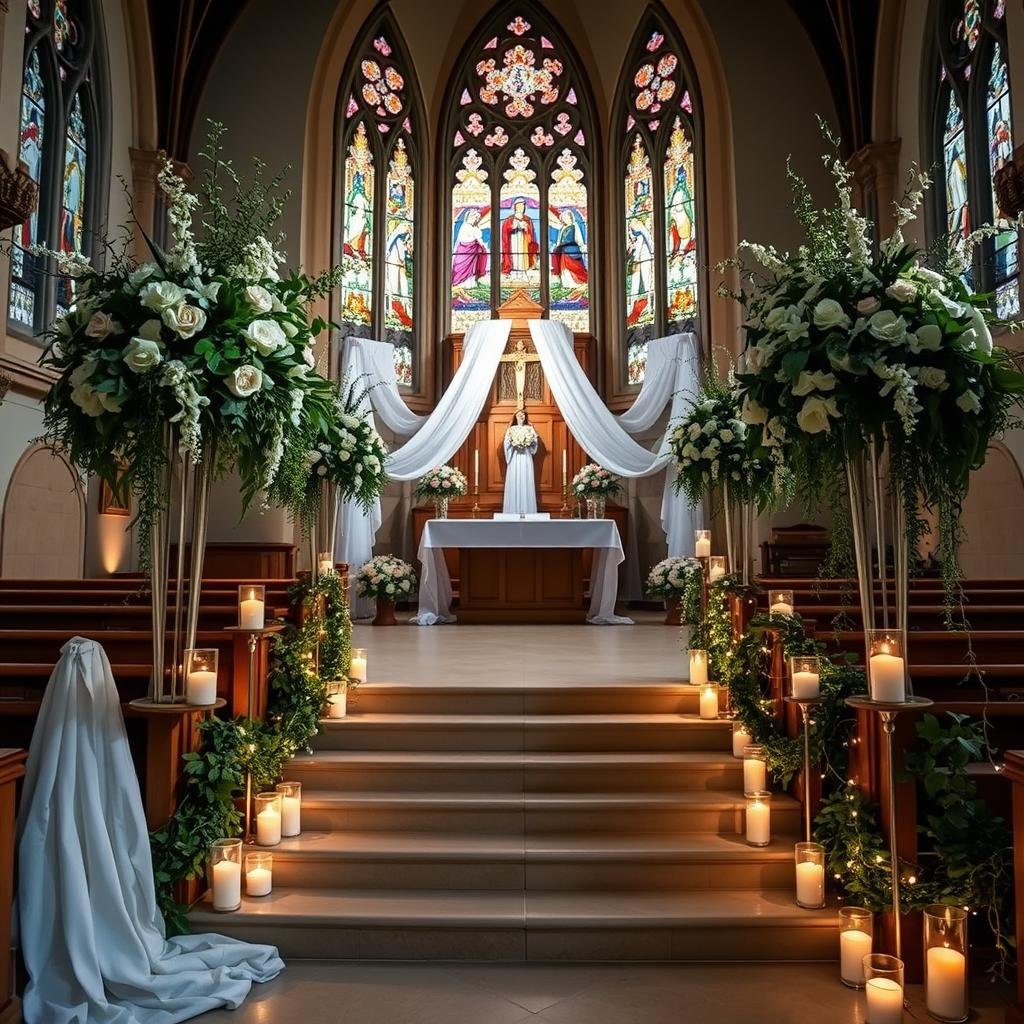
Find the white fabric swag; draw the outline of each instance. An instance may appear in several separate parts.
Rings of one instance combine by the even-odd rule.
[[[668,446],[671,425],[689,409],[696,392],[700,356],[694,334],[679,334],[649,342],[646,378],[632,407],[618,417],[610,412],[586,376],[573,351],[572,336],[564,324],[547,320],[530,321],[531,334],[545,375],[560,410],[577,442],[600,464],[625,478],[645,477],[661,471],[671,458]],[[412,481],[450,458],[464,442],[482,410],[508,340],[511,321],[492,320],[474,324],[466,335],[463,360],[435,410],[425,418],[409,412],[398,390],[391,344],[348,337],[342,355],[343,378],[351,383],[360,378],[367,391],[363,413],[376,417],[395,434],[410,439],[391,453],[385,467],[389,478]],[[350,566],[357,567],[369,559],[381,520],[379,501],[369,514],[350,501],[340,517],[336,551]],[[671,474],[667,474],[662,502],[661,517],[670,556],[692,553],[693,531],[701,523],[700,510],[691,510],[675,491]],[[650,430],[663,414],[669,405],[668,425],[654,450],[645,448],[630,436]],[[638,577],[635,541],[627,546],[627,571]],[[356,618],[369,613],[369,603],[352,600]],[[631,541],[636,532],[631,516]]]
[[[238,1008],[254,983],[270,981],[285,967],[272,946],[250,944],[214,934],[165,938],[165,926],[156,905],[150,842],[118,697],[108,660],[100,644],[77,636],[65,644],[45,692],[31,743],[19,817],[18,937],[30,979],[24,996],[23,1014],[27,1024],[175,1024],[219,1007]]]

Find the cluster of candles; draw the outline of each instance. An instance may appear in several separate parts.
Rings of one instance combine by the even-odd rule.
[[[212,844],[210,852],[210,877],[214,910],[227,912],[237,910],[240,905],[243,870],[246,896],[257,897],[269,895],[272,891],[273,858],[266,848],[279,845],[282,838],[299,836],[301,832],[301,783],[286,781],[277,785],[274,791],[256,794],[255,845],[264,849],[247,851],[243,857],[242,839],[219,839]]]
[[[366,648],[352,648],[350,654],[350,665],[347,679],[336,680],[327,683],[327,718],[332,719],[340,719],[346,717],[347,711],[347,692],[349,683],[366,683],[368,658]]]

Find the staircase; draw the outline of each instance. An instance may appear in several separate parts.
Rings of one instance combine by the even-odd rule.
[[[274,892],[269,898],[246,900],[236,914],[216,914],[200,903],[192,912],[192,927],[277,945],[284,956],[347,959],[780,961],[835,958],[834,913],[800,911],[793,902],[793,846],[800,828],[800,805],[784,794],[773,797],[773,845],[761,850],[745,845],[741,763],[731,756],[730,723],[697,718],[697,690],[685,684],[492,686],[363,684],[346,720],[325,721],[313,755],[294,758],[287,777],[303,782],[303,834],[273,849]]]

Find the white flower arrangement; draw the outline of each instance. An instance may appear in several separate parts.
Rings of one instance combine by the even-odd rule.
[[[468,493],[468,483],[464,474],[454,467],[447,465],[442,465],[434,468],[420,478],[415,487],[414,492],[417,497],[433,500],[446,498],[461,497]]]
[[[529,424],[522,425],[514,425],[509,428],[506,435],[510,445],[515,451],[527,451],[538,443],[538,436],[536,430]]]
[[[570,490],[575,496],[583,498],[590,497],[607,497],[616,493],[622,488],[619,478],[606,469],[595,463],[589,463],[580,469],[571,481]]]
[[[681,603],[683,623],[694,624],[699,619],[703,570],[699,562],[694,558],[670,557],[660,561],[650,570],[646,582],[646,589],[649,595],[668,601],[677,601]]]
[[[358,569],[355,580],[358,594],[362,598],[394,601],[407,599],[417,590],[418,581],[412,566],[402,560],[390,555],[377,555]]]

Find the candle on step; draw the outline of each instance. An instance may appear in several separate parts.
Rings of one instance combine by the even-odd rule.
[[[868,630],[869,669],[870,695],[872,700],[885,703],[902,703],[905,699],[905,664],[902,639],[899,634],[889,630]]]
[[[186,702],[192,705],[206,706],[214,704],[217,698],[217,669],[219,652],[215,649],[187,649],[184,654]]]
[[[743,758],[745,749],[751,742],[752,738],[750,734],[740,722],[734,721],[732,729],[732,746],[733,756],[737,758]]]
[[[965,1022],[969,1015],[967,984],[967,912],[961,907],[934,904],[924,909],[925,976],[924,980],[926,1009],[935,1019],[948,1022]]]
[[[355,682],[360,683],[366,682],[367,676],[367,653],[365,649],[361,648],[353,648],[351,652],[350,662],[350,666],[348,674],[349,679]]]
[[[347,680],[341,680],[327,683],[327,717],[331,719],[340,719],[346,717],[347,707]]]
[[[689,651],[689,681],[691,685],[698,686],[704,686],[708,681],[708,659],[707,650],[691,648]]]
[[[249,630],[262,630],[265,625],[265,588],[261,585],[244,585],[239,588],[239,628]]]
[[[867,1009],[867,1024],[901,1024],[903,1017],[903,989],[896,981],[885,977],[875,977],[866,982]]]
[[[257,846],[273,846],[278,845],[281,839],[281,797],[277,792],[264,792],[256,795]]]
[[[763,791],[767,789],[766,752],[764,747],[758,744],[749,744],[744,751],[743,771],[745,795]]]
[[[795,846],[796,890],[796,901],[799,906],[806,909],[812,909],[824,906],[824,847],[814,842],[797,842]]]
[[[718,686],[714,682],[704,684],[701,690],[699,702],[699,715],[702,720],[713,720],[718,718],[719,712]]]
[[[245,858],[246,878],[246,894],[250,897],[260,897],[268,895],[272,892],[272,855],[268,853],[248,853]]]
[[[277,792],[281,795],[281,833],[283,837],[292,837],[301,834],[301,783],[285,781],[275,787]]]
[[[872,953],[873,933],[873,916],[870,910],[862,907],[845,906],[839,909],[840,935],[840,975],[842,983],[853,988],[863,988],[865,983],[864,958]]]
[[[241,839],[221,839],[213,842],[210,851],[212,902],[215,911],[232,911],[238,909],[241,901]]]
[[[768,790],[748,795],[746,808],[745,829],[747,843],[754,846],[767,846],[770,842],[770,806],[771,794]]]

